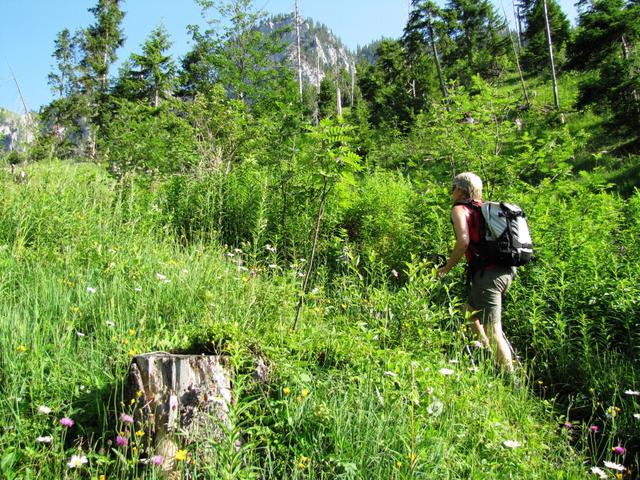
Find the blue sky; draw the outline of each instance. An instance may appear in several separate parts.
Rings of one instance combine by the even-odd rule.
[[[73,32],[92,23],[94,18],[87,10],[96,4],[97,0],[0,0],[0,106],[16,112],[22,111],[22,104],[10,70],[14,73],[29,109],[35,110],[52,99],[47,80],[53,62],[52,55],[56,34],[66,27]],[[298,0],[301,15],[325,24],[352,50],[382,37],[400,37],[407,18],[407,0]],[[126,0],[122,8],[127,12],[123,23],[126,39],[125,46],[117,52],[120,61],[128,57],[131,53],[140,51],[140,45],[148,34],[162,21],[173,40],[172,54],[177,58],[189,50],[189,39],[186,29],[187,24],[202,23],[199,7],[191,0]],[[283,13],[292,11],[295,0],[255,0],[255,6],[270,13]],[[560,4],[571,19],[575,18],[574,0],[560,0]],[[501,1],[510,14],[511,0],[493,0],[501,13]]]

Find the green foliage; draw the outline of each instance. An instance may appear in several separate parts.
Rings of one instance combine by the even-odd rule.
[[[128,172],[135,171],[153,174],[165,174],[181,172],[188,170],[197,163],[197,146],[193,127],[179,113],[180,104],[167,101],[157,108],[147,106],[122,100],[116,100],[111,120],[107,121],[108,129],[101,141],[101,147],[108,159],[111,171],[117,177],[121,177]]]
[[[564,51],[569,40],[571,27],[569,20],[556,0],[540,0],[536,0],[528,11],[526,20],[527,26],[523,33],[525,47],[522,57],[522,65],[528,72],[542,73],[550,71],[549,47],[547,37],[544,5],[545,1],[547,5],[547,14],[551,35],[551,40],[554,52],[555,66],[563,65],[565,56]]]
[[[160,103],[160,101],[171,97],[173,92],[176,74],[176,66],[172,59],[166,52],[171,46],[165,26],[161,25],[152,31],[149,37],[142,46],[142,54],[132,54],[129,61],[122,66],[118,80],[111,91],[114,96],[132,101],[146,101],[156,108]]]

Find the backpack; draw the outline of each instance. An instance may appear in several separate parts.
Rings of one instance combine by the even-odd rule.
[[[463,203],[470,208],[479,232],[477,236],[479,241],[474,245],[480,268],[486,265],[515,266],[527,265],[533,257],[533,247],[530,232],[525,213],[518,205],[501,202],[485,202],[481,206],[472,201]]]

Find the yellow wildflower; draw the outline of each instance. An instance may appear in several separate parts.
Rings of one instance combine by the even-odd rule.
[[[309,390],[305,388],[304,388],[301,393],[301,397],[304,398],[306,398],[309,394]]]
[[[291,393],[291,389],[288,387],[284,387],[283,389],[283,393],[286,397],[287,396]]]
[[[138,448],[134,446],[132,448],[132,453],[135,455],[137,455],[138,451]]]
[[[136,437],[142,438],[145,434],[145,432],[141,430],[139,430],[135,432]]]
[[[136,351],[135,349],[130,349],[132,350],[128,350],[130,351],[128,352],[130,356],[135,356],[137,352]]]
[[[185,461],[187,458],[187,454],[188,454],[187,450],[178,450],[175,455],[175,460],[178,461]]]
[[[396,462],[396,466],[398,469],[402,468],[403,464],[402,462],[398,461]]]
[[[17,351],[21,353],[23,353],[27,351],[29,349],[24,345],[20,345],[17,347]]]
[[[130,336],[134,336],[136,333],[137,332],[133,329],[129,329],[128,331],[128,335]]]
[[[99,480],[106,480],[106,475],[103,474],[99,476]]]
[[[138,399],[142,397],[143,393],[141,390],[138,390],[136,393],[136,398],[138,398]]]

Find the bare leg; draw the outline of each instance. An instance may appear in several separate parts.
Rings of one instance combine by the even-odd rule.
[[[479,318],[473,313],[473,309],[468,305],[466,305],[466,310],[468,319],[470,323],[470,327],[475,335],[477,340],[481,343],[483,347],[488,348],[490,347],[490,342],[487,336],[484,328]]]
[[[502,330],[501,321],[497,321],[491,324],[488,324],[486,329],[492,344],[496,346],[496,354],[497,360],[500,366],[509,373],[513,373],[514,371],[511,349]]]

